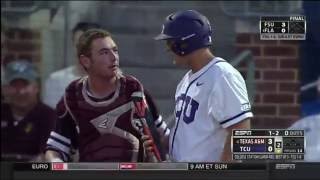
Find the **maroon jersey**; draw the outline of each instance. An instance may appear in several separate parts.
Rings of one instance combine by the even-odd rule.
[[[141,134],[136,126],[134,106],[132,100],[132,96],[137,95],[143,97],[143,87],[134,77],[128,76],[119,78],[116,91],[109,97],[103,100],[94,99],[87,90],[87,77],[74,81],[67,87],[64,97],[60,100],[57,106],[58,120],[57,125],[55,130],[51,132],[50,137],[47,142],[47,148],[59,152],[64,158],[64,160],[70,160],[70,156],[73,148],[79,149],[80,161],[103,162],[101,161],[118,162],[135,162],[144,160],[144,152],[141,140]]]

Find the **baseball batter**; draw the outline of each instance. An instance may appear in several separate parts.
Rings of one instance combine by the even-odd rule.
[[[174,59],[174,63],[179,66],[184,66],[190,69],[181,80],[177,87],[175,97],[175,114],[176,120],[175,125],[171,130],[167,143],[171,160],[180,162],[201,161],[228,161],[232,159],[231,154],[231,146],[230,141],[232,129],[250,129],[250,118],[253,117],[244,79],[238,71],[224,59],[219,57],[215,57],[209,48],[212,44],[211,33],[212,35],[212,29],[208,20],[205,16],[194,10],[188,10],[186,11],[179,11],[169,15],[166,19],[161,32],[155,39],[158,40],[165,40],[169,50],[172,54]],[[148,140],[146,140],[144,144],[148,144]]]

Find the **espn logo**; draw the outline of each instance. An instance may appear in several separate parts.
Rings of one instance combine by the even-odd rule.
[[[120,169],[136,169],[136,164],[134,163],[120,163],[119,168]]]
[[[68,168],[67,163],[52,163],[52,170],[67,170]]]

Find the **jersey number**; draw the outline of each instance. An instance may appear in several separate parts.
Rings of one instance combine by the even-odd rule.
[[[195,115],[198,109],[199,105],[200,104],[189,96],[184,95],[186,94],[181,94],[176,100],[176,118],[178,119],[183,111],[183,121],[188,124],[194,121]],[[180,107],[183,105],[184,105],[184,107]]]

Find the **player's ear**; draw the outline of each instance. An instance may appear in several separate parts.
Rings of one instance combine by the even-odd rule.
[[[91,63],[90,58],[89,58],[85,55],[80,55],[79,60],[79,62],[83,67],[86,71],[90,68]]]

